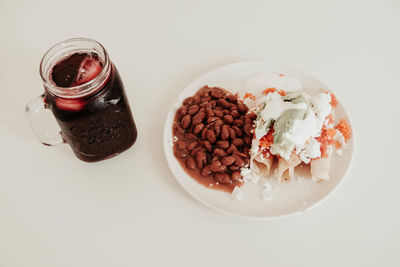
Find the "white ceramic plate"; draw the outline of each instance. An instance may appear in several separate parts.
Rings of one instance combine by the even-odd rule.
[[[275,62],[249,61],[227,65],[206,73],[186,87],[178,97],[177,101],[173,104],[166,119],[164,131],[164,150],[167,161],[172,172],[176,179],[187,192],[200,202],[223,213],[247,218],[260,219],[280,218],[305,212],[319,204],[333,194],[343,181],[351,165],[354,147],[354,135],[341,156],[333,155],[329,174],[331,180],[324,182],[313,182],[309,179],[304,179],[300,181],[295,180],[288,183],[279,184],[271,181],[273,200],[265,203],[260,196],[262,186],[253,184],[245,184],[242,188],[245,200],[241,203],[233,201],[230,194],[210,189],[199,184],[187,174],[173,155],[172,144],[172,125],[176,110],[185,98],[194,95],[196,91],[205,85],[222,87],[234,93],[241,92],[244,78],[256,73],[264,71],[268,72],[279,73],[296,78],[301,82],[305,91],[312,91],[321,89],[328,89],[328,87],[312,76],[304,72]],[[351,125],[350,119],[344,107],[339,101],[335,114],[335,122],[341,118],[347,119]],[[305,170],[302,176],[307,176]]]

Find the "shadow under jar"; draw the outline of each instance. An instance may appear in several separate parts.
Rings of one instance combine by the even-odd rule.
[[[106,50],[97,42],[90,39],[77,38],[62,42],[54,46],[46,53],[41,62],[40,71],[43,81],[45,92],[39,99],[31,101],[27,106],[27,113],[34,131],[42,143],[48,145],[53,145],[65,142],[69,144],[78,158],[84,161],[91,162],[103,160],[115,156],[131,147],[135,143],[137,136],[137,130],[120,76],[115,66],[110,60]],[[50,109],[62,131],[58,134],[49,134],[37,128],[38,112],[43,109]],[[39,105],[41,100],[43,108]]]

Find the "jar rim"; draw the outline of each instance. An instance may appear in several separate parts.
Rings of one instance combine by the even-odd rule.
[[[47,51],[42,58],[39,69],[41,78],[45,87],[50,93],[63,98],[79,98],[90,94],[96,91],[103,85],[109,76],[111,68],[111,63],[107,52],[101,44],[95,40],[88,38],[71,38],[57,43],[47,50]],[[100,73],[98,73],[96,77],[85,83],[76,86],[64,87],[57,86],[50,78],[50,72],[55,63],[56,63],[62,58],[79,51],[98,52],[99,56],[103,62],[103,67]],[[79,47],[79,45],[88,47]]]

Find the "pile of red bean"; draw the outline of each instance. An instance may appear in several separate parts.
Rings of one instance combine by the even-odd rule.
[[[206,86],[198,91],[193,97],[189,97],[184,100],[182,105],[177,111],[173,128],[173,133],[175,137],[174,148],[174,153],[177,158],[184,160],[187,168],[191,170],[198,169],[202,176],[212,176],[215,181],[221,184],[230,184],[234,181],[240,181],[241,177],[240,168],[249,162],[249,150],[251,146],[253,122],[257,116],[253,113],[249,112],[247,106],[234,95],[221,88],[216,87],[210,88]]]

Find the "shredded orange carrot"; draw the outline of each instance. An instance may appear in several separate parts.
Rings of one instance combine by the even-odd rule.
[[[334,145],[336,149],[341,149],[342,145],[339,141],[334,141]]]
[[[274,88],[269,88],[265,89],[262,93],[265,95],[269,95],[267,94],[275,92],[278,90]],[[277,92],[282,96],[285,96],[286,94],[287,93],[283,90],[281,90]]]
[[[269,95],[267,94],[272,93],[276,91],[278,91],[274,88],[269,88],[265,89],[262,93],[265,95]]]
[[[271,125],[269,130],[267,134],[261,138],[259,142],[260,142],[260,147],[268,149],[271,148],[271,147],[273,143],[273,134],[274,132],[273,125]]]
[[[332,114],[329,114],[326,118],[327,121],[328,119],[328,124],[333,124],[334,122]]]
[[[337,125],[334,128],[341,132],[346,142],[351,138],[352,134],[351,128],[346,119],[341,119]]]
[[[265,158],[268,158],[272,156],[269,149],[265,149],[261,152],[262,154]]]
[[[281,73],[280,72],[279,76],[282,77],[285,75]]]
[[[326,157],[327,155],[327,149],[329,145],[334,145],[336,149],[340,149],[343,145],[339,142],[334,140],[334,137],[339,130],[341,134],[342,134],[346,142],[350,139],[352,134],[350,126],[346,120],[345,119],[341,119],[339,123],[333,128],[326,128],[324,125],[321,131],[321,135],[315,139],[320,143],[321,157]]]
[[[326,154],[328,146],[333,144],[334,143],[334,139],[333,138],[336,133],[335,129],[331,128],[327,128],[324,126],[323,126],[321,131],[321,135],[320,136],[315,138],[320,144],[321,157],[325,157],[328,155]]]
[[[330,94],[331,98],[330,105],[333,107],[331,108],[336,108],[338,103],[338,102],[335,95],[332,93]]]
[[[328,128],[327,131],[327,138],[331,145],[333,142],[333,137],[335,136],[336,132],[333,128]]]
[[[287,93],[283,90],[281,90],[278,92],[281,96],[285,96],[286,94]]]
[[[255,96],[253,94],[249,93],[245,93],[244,98],[245,99],[249,98],[253,100],[255,100]]]

